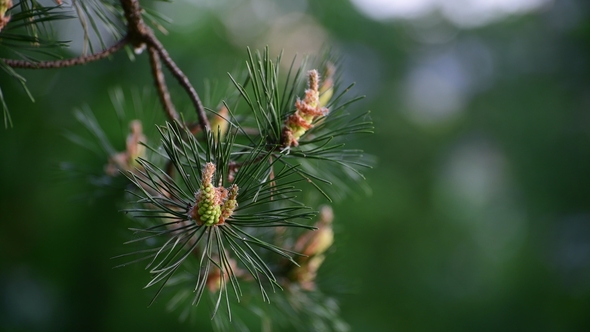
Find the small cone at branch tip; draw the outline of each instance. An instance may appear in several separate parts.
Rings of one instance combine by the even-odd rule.
[[[211,226],[224,223],[233,213],[237,205],[238,186],[234,184],[228,190],[222,187],[215,187],[213,184],[213,176],[216,168],[214,164],[209,162],[205,164],[202,175],[200,190],[195,195],[195,204],[188,210],[188,217],[196,222],[200,225]]]
[[[214,114],[210,122],[212,133],[214,138],[216,142],[221,139],[222,140],[227,132],[230,123],[226,120],[229,113],[228,109],[225,105],[221,105],[219,109],[217,114]]]
[[[319,90],[319,84],[320,80],[318,72],[316,69],[308,71],[308,88],[305,92],[305,96],[303,100],[299,99],[295,102],[296,111],[286,119],[283,129],[282,135],[283,145],[287,147],[295,146],[299,146],[299,139],[308,129],[312,128],[313,121],[318,117],[327,115],[328,109],[320,105]]]
[[[13,5],[12,0],[0,0],[0,32],[9,22],[11,17],[9,15],[5,15],[7,10],[11,8]]]
[[[146,153],[146,149],[143,143],[147,141],[146,137],[143,133],[141,121],[137,120],[130,121],[130,132],[126,139],[126,150],[110,156],[109,162],[105,167],[105,172],[112,177],[118,175],[120,171],[132,171],[136,168],[140,168],[141,166],[136,159],[140,158],[144,158]]]

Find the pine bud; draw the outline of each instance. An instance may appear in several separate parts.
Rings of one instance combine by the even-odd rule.
[[[10,20],[10,16],[5,16],[6,11],[12,7],[13,6],[12,1],[13,0],[0,0],[0,31],[7,25]]]
[[[286,147],[297,146],[299,138],[309,129],[310,129],[315,118],[326,115],[328,113],[328,109],[321,106],[319,96],[319,75],[317,70],[310,70],[308,73],[308,84],[309,88],[305,91],[305,98],[302,100],[298,99],[295,104],[296,112],[286,119],[283,131],[283,143]]]
[[[224,223],[226,219],[230,217],[237,206],[237,202],[236,199],[238,191],[238,186],[234,184],[230,187],[229,192],[228,199],[224,202],[223,207],[221,213],[221,217],[219,221],[219,223]]]

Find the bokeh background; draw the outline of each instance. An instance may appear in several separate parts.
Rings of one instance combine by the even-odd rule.
[[[171,4],[157,4],[158,11],[174,20],[161,40],[201,93],[207,86],[205,78],[227,84],[227,72],[243,66],[246,46],[259,49],[267,45],[276,53],[284,48],[286,58],[316,52],[327,45],[343,57],[339,70],[344,83],[357,82],[352,94],[368,96],[353,107],[359,111],[371,109],[377,133],[354,143],[378,158],[378,167],[365,173],[372,192],[335,203],[336,244],[319,276],[340,301],[342,316],[355,331],[589,331],[590,327],[590,2],[583,0],[346,0],[323,1],[289,0],[177,0]],[[37,102],[32,103],[19,85],[0,72],[0,83],[11,112],[15,127],[0,130],[0,331],[49,331],[210,330],[210,322],[180,323],[176,314],[167,314],[163,300],[147,309],[151,293],[141,289],[149,276],[139,265],[115,270],[111,257],[126,251],[122,244],[128,237],[129,220],[117,210],[121,195],[92,193],[92,184],[69,180],[61,169],[67,162],[100,170],[105,162],[66,139],[67,132],[83,133],[72,112],[88,104],[109,135],[123,139],[127,124],[119,122],[109,96],[109,89],[151,86],[152,81],[145,53],[131,63],[125,54],[117,54],[112,60],[64,70],[22,71]],[[57,30],[63,39],[81,40],[81,29],[74,19]],[[79,52],[83,45],[74,41],[72,51]]]

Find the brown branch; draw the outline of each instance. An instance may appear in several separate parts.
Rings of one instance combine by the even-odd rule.
[[[154,34],[152,30],[145,24],[141,15],[142,10],[138,0],[120,0],[127,23],[128,34],[134,47],[138,49],[147,44],[148,48],[153,53],[151,49],[155,49],[159,55],[160,59],[185,90],[189,96],[196,110],[201,130],[206,131],[210,130],[210,125],[206,115],[205,110],[199,97],[194,88],[186,76],[175,63],[171,58],[164,47]],[[154,75],[156,82],[160,82],[158,78],[161,74],[161,69],[157,72],[152,65]],[[164,100],[162,100],[164,108],[168,108]]]
[[[152,71],[152,75],[154,76],[155,82],[156,87],[162,104],[170,122],[174,122],[174,120],[179,120],[179,117],[171,100],[169,92],[166,84],[164,75],[162,71],[159,54],[156,49],[150,46],[148,49]]]
[[[141,13],[141,8],[137,0],[120,0],[120,2],[124,11],[124,15],[127,21],[127,27],[128,31],[132,38],[137,39],[133,42],[142,41],[148,33],[149,28],[145,24],[142,18]]]
[[[201,130],[205,132],[210,130],[210,125],[206,115],[205,110],[197,93],[186,76],[171,58],[166,50],[159,41],[153,36],[149,41],[150,45],[157,49],[163,62],[187,93],[193,104],[196,110]]]
[[[1,59],[4,63],[13,68],[34,69],[40,69],[63,68],[86,64],[92,62],[103,59],[122,49],[130,40],[126,36],[110,47],[98,53],[90,55],[85,55],[74,58],[59,60],[46,61],[34,62],[23,60],[5,59]]]

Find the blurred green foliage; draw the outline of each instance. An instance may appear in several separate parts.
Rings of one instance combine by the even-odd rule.
[[[435,14],[416,20],[374,21],[362,15],[348,1],[298,1],[211,2],[161,4],[158,8],[178,24],[170,24],[161,40],[201,94],[205,94],[206,78],[226,86],[227,73],[243,67],[246,46],[285,49],[286,56],[329,45],[342,56],[342,83],[357,82],[354,92],[368,97],[353,107],[372,110],[377,133],[361,141],[349,142],[378,157],[378,167],[366,174],[373,193],[335,203],[336,244],[319,274],[320,288],[339,299],[343,317],[355,331],[523,331],[582,331],[590,329],[590,30],[589,4],[584,0],[555,1],[533,12],[507,17],[480,27],[458,28]],[[73,116],[73,109],[88,105],[122,151],[127,123],[120,123],[107,93],[114,86],[143,88],[152,84],[145,53],[132,62],[122,53],[106,61],[69,69],[21,72],[37,101],[33,104],[19,85],[0,72],[1,84],[15,127],[0,130],[0,315],[0,331],[47,331],[210,330],[207,310],[194,325],[178,322],[178,315],[166,313],[164,299],[146,308],[152,293],[140,289],[150,278],[140,266],[113,270],[112,256],[122,253],[130,222],[116,204],[123,194],[96,193],[85,172],[100,172],[106,162],[65,139],[66,131],[84,133]],[[73,180],[61,169],[65,161],[87,168]],[[188,100],[178,110],[191,112]]]

